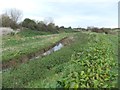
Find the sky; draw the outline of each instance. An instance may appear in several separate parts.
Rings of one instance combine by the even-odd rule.
[[[74,28],[77,27],[83,27],[85,28],[89,26],[101,27],[105,27],[116,28],[118,27],[118,1],[120,0],[0,0],[0,14],[4,13],[6,9],[15,8],[20,10],[23,12],[23,16],[22,20],[24,20],[26,18],[35,19],[33,20],[43,21],[45,18],[50,17],[53,19],[55,24],[59,26],[63,26],[68,27],[70,26]]]

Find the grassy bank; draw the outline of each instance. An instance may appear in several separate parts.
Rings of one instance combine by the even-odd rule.
[[[23,32],[23,31],[15,35],[11,36],[12,35],[3,36],[2,43],[2,61],[5,62],[10,61],[10,60],[19,58],[23,55],[25,55],[33,53],[41,50],[42,49],[54,44],[55,43],[65,37],[69,36],[70,34],[63,33],[61,34],[51,34],[40,32],[36,32],[36,31],[34,32],[30,30],[31,31],[26,30],[26,31]],[[45,35],[42,35],[43,34]]]

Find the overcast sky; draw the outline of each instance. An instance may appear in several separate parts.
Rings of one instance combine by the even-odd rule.
[[[54,23],[57,25],[62,26],[62,25],[68,27],[70,26],[75,27],[85,27],[89,26],[106,27],[112,27],[110,28],[118,27],[118,1],[120,0],[0,0],[0,13],[3,13],[6,9],[13,8],[19,9],[22,10],[23,14],[23,19],[25,18],[29,18],[41,21],[45,19],[44,18],[48,17],[52,17],[54,19]]]

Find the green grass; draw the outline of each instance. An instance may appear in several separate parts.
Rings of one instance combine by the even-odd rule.
[[[49,32],[39,31],[34,30],[26,29],[17,34],[24,36],[25,37],[29,37],[39,35],[49,35],[53,33]]]
[[[18,34],[12,36],[8,35],[9,36],[4,36],[2,40],[3,40],[2,43],[3,48],[2,55],[3,53],[2,57],[2,61],[5,62],[9,61],[11,59],[16,59],[22,56],[22,55],[26,55],[32,53],[33,53],[49,46],[52,45],[63,38],[68,36],[71,34],[61,33],[63,34],[58,34],[42,35],[38,35],[40,34],[32,31],[28,32],[27,30],[26,32],[22,33],[24,32],[21,32]]]
[[[99,36],[92,38],[91,37],[92,41],[88,43],[88,45],[79,51],[74,52],[71,56],[70,61],[69,61],[66,63],[58,65],[52,68],[48,75],[45,79],[41,80],[40,79],[29,82],[27,86],[25,87],[37,88],[41,88],[39,87],[46,88],[79,88],[113,88],[111,87],[115,88],[118,87],[118,78],[117,80],[118,72],[118,62],[116,54],[117,52],[117,36],[113,36],[109,35],[108,36],[100,34],[99,35]],[[79,54],[83,52],[85,54],[81,55]],[[88,50],[89,48],[89,52]]]
[[[18,68],[14,69],[13,70],[9,72],[6,72],[2,75],[4,76],[3,79],[3,87],[4,85],[7,86],[7,85],[4,84],[7,84],[7,82],[9,83],[8,87],[11,86],[13,86],[15,82],[13,82],[13,80],[15,81],[17,80],[18,85],[15,85],[15,87],[23,87],[23,85],[28,83],[28,81],[35,80],[35,79],[44,78],[44,75],[46,78],[45,74],[51,68],[58,65],[69,61],[71,56],[75,49],[76,50],[80,49],[79,48],[79,47],[77,44],[76,49],[73,47],[75,46],[71,46],[70,48],[70,46],[62,48],[60,51],[56,52],[54,52],[54,53],[39,60],[40,59],[32,61],[31,61],[25,64],[20,65]],[[79,33],[81,37],[80,38],[81,41],[82,39],[81,44],[79,44],[81,47],[83,44],[85,43],[83,43],[86,39],[84,34]],[[17,79],[15,80],[11,78],[13,78],[16,77]],[[21,74],[22,73],[24,74]]]
[[[75,42],[68,46],[63,47],[62,49],[47,56],[41,59],[37,59],[21,65],[8,71],[3,73],[3,87],[18,87],[37,88],[48,88],[65,87],[63,88],[71,87],[75,88],[82,87],[82,88],[87,87],[93,87],[91,88],[98,87],[96,88],[103,87],[107,88],[110,87],[117,87],[117,69],[118,71],[117,62],[117,48],[116,48],[118,44],[117,41],[118,37],[113,35],[107,35],[92,33],[94,34],[80,33],[76,33],[78,34],[73,35]],[[106,75],[108,76],[106,78],[105,74]],[[103,79],[100,78],[103,77]],[[70,36],[72,35],[71,33]]]

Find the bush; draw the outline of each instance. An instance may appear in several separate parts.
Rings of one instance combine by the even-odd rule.
[[[28,18],[24,19],[24,21],[22,22],[22,26],[30,29],[35,30],[37,29],[37,26],[35,21]]]

